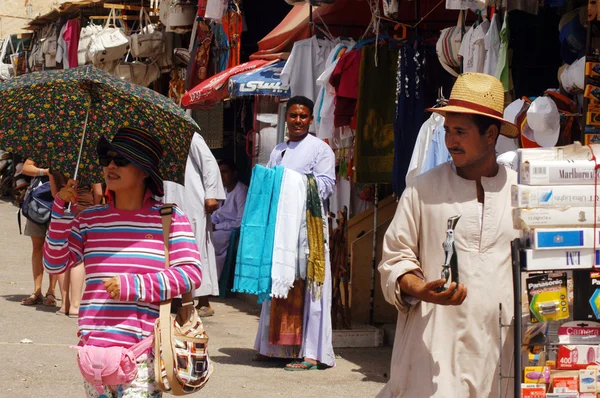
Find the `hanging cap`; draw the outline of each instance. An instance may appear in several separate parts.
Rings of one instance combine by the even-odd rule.
[[[537,143],[543,147],[554,147],[558,141],[560,134],[560,115],[557,107],[554,101],[548,97],[542,96],[533,101],[527,113],[527,122],[529,126],[533,131],[533,135]]]

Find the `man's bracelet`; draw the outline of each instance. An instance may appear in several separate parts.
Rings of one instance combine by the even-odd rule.
[[[39,175],[40,177],[44,176],[44,171],[41,167],[39,170]]]

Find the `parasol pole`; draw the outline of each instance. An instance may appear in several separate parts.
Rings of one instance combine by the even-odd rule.
[[[80,145],[79,153],[73,180],[77,181],[78,171],[80,164],[84,145],[89,116],[91,105],[91,97],[88,105],[86,114],[85,123],[83,128],[83,132]]]

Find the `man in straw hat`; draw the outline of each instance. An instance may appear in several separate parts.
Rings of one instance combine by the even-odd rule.
[[[378,397],[442,397],[446,398],[495,397],[498,392],[498,364],[500,356],[499,304],[502,304],[502,323],[509,324],[513,316],[513,294],[511,270],[510,242],[518,236],[512,225],[509,188],[518,181],[516,173],[496,163],[495,146],[499,134],[514,138],[519,134],[517,126],[503,120],[504,90],[500,81],[490,75],[467,73],[458,77],[447,106],[428,110],[445,115],[446,144],[453,160],[418,177],[403,193],[394,218],[385,235],[382,260],[379,269],[384,297],[399,310],[391,370],[391,378]],[[454,229],[454,249],[457,257],[459,284],[452,282],[445,291],[440,292],[446,281],[440,277],[447,256],[442,244],[447,238],[449,218],[461,216]],[[503,373],[510,374],[511,343],[509,329],[502,329]],[[503,394],[511,391],[507,379],[502,379]]]

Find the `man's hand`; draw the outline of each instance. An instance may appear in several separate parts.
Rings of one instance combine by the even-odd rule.
[[[102,281],[106,290],[114,300],[118,300],[120,297],[120,279],[117,275],[113,277],[108,279],[106,279]]]
[[[456,283],[452,283],[447,291],[441,293],[437,293],[437,289],[443,286],[446,281],[442,279],[426,283],[418,276],[412,273],[407,273],[399,278],[397,283],[399,283],[400,289],[403,293],[417,298],[422,301],[440,305],[448,305],[457,306],[463,303],[467,296],[467,289],[462,283],[457,287]]]
[[[219,205],[217,200],[213,198],[211,198],[205,200],[205,213],[207,214],[211,214],[218,209]]]
[[[445,278],[424,284],[424,285],[419,296],[415,296],[424,301],[439,305],[452,306],[458,306],[463,303],[467,296],[467,289],[462,283],[457,286],[457,284],[453,282],[446,291],[440,293],[436,292],[438,288],[443,287],[446,282]]]

